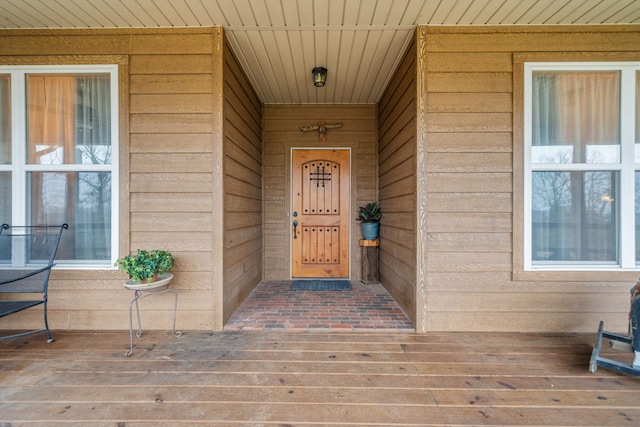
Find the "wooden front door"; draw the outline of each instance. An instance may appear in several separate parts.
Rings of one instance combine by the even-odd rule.
[[[349,278],[349,239],[350,163],[350,150],[325,150],[292,150],[292,213],[291,218],[292,264],[292,277],[334,277]]]

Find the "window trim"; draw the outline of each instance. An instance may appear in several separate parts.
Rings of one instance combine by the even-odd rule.
[[[90,62],[85,63],[55,65],[47,64],[19,65],[8,65],[0,64],[0,74],[11,76],[11,119],[12,157],[10,165],[0,165],[0,171],[8,171],[12,173],[12,222],[16,223],[16,218],[20,218],[19,222],[27,222],[26,182],[26,177],[28,172],[94,172],[107,171],[111,173],[111,252],[110,259],[99,262],[94,261],[58,262],[55,268],[63,270],[114,269],[113,265],[120,251],[120,228],[122,184],[120,178],[122,161],[120,151],[122,134],[120,128],[122,95],[120,81],[122,74],[120,60],[113,63]],[[31,74],[46,74],[109,74],[110,80],[112,161],[110,165],[90,165],[76,164],[48,165],[26,164],[26,152],[23,148],[26,144],[26,75]]]
[[[635,241],[627,237],[635,228],[635,219],[632,214],[635,201],[630,201],[630,197],[620,197],[619,238],[620,236],[619,259],[616,264],[605,264],[569,263],[554,265],[533,265],[531,247],[531,173],[536,170],[581,171],[603,170],[620,172],[620,191],[625,194],[633,194],[635,165],[633,152],[635,135],[628,131],[635,130],[635,126],[625,125],[635,120],[635,91],[625,90],[630,87],[635,89],[635,75],[640,69],[640,63],[630,62],[584,62],[578,63],[556,62],[526,62],[524,66],[524,169],[524,269],[530,271],[577,270],[638,270],[635,259]],[[620,71],[621,87],[620,131],[621,162],[601,165],[583,163],[566,165],[564,164],[535,165],[531,163],[532,90],[532,72],[541,70],[556,71]]]
[[[627,282],[637,280],[639,268],[624,269],[618,268],[607,268],[600,266],[594,269],[534,269],[526,270],[524,261],[525,235],[524,211],[525,195],[524,189],[525,173],[524,157],[525,149],[524,138],[525,134],[524,127],[525,123],[524,94],[525,63],[569,63],[576,65],[587,62],[604,64],[621,63],[626,65],[630,62],[640,62],[640,52],[515,52],[513,56],[513,212],[512,266],[511,271],[513,281],[530,282],[574,282],[578,283],[599,282]]]

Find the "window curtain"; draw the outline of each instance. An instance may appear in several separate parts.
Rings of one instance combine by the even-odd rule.
[[[532,106],[532,150],[536,150],[536,146],[557,146],[558,150],[547,150],[548,157],[532,155],[534,162],[545,164],[585,163],[598,164],[619,162],[619,91],[619,74],[615,72],[557,72],[534,75]],[[604,172],[548,170],[532,172],[532,257],[534,261],[591,261],[612,262],[617,260],[617,238],[616,232],[618,199],[617,194],[619,177],[617,172]]]
[[[636,263],[640,263],[640,172],[636,170],[635,175],[635,225],[636,259]],[[640,164],[640,72],[636,72],[636,105],[635,126],[636,124],[635,133],[635,162]]]
[[[77,82],[78,100],[76,106],[76,163],[88,164],[111,164],[111,124],[110,81],[108,76],[78,77]],[[78,204],[76,223],[78,231],[76,242],[77,250],[82,253],[92,254],[92,259],[109,259],[110,255],[111,233],[111,173],[89,172],[77,174]]]
[[[58,165],[72,163],[74,142],[75,124],[74,102],[75,98],[75,78],[71,76],[43,75],[29,75],[27,79],[28,95],[28,115],[27,163],[32,164]],[[59,224],[66,223],[73,224],[74,211],[69,195],[74,193],[67,173],[59,172],[30,173],[31,189],[31,224]]]
[[[110,82],[108,77],[99,76],[29,75],[28,80],[28,163],[33,164],[86,164],[111,164],[110,105]],[[110,259],[111,205],[111,174],[107,172],[89,171],[69,172],[34,172],[30,174],[31,186],[31,223],[59,224],[65,222],[71,226],[60,245],[59,259],[92,260]]]
[[[620,141],[620,80],[618,72],[555,72],[551,73],[534,73],[532,100],[532,146],[569,146],[573,157],[559,161],[542,161],[539,163],[611,163],[598,156],[601,151],[590,150],[591,146],[613,145],[619,147]]]
[[[11,164],[11,137],[10,78],[7,76],[0,76],[0,164],[6,165]],[[0,172],[0,198],[3,202],[0,205],[0,223],[12,223],[11,210],[12,212],[12,187],[11,172]]]
[[[573,145],[574,156],[573,163],[609,163],[598,150],[589,150],[590,146],[613,145],[620,147],[620,112],[620,80],[618,72],[581,72],[577,73],[561,73],[556,78],[558,115],[559,143],[565,145]]]
[[[11,114],[10,79],[8,76],[0,76],[0,164],[11,164]]]
[[[556,145],[558,138],[558,133],[557,126],[559,121],[557,118],[557,109],[555,104],[556,92],[555,84],[557,75],[534,74],[533,85],[532,110],[533,123],[532,128],[532,146],[539,146]]]
[[[640,144],[640,72],[636,72],[636,109],[635,126],[636,124],[635,131],[635,140],[636,144]],[[636,154],[636,162],[640,162],[638,154]],[[638,151],[636,147],[636,152]]]

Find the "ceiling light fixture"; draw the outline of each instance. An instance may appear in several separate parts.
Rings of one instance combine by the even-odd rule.
[[[316,67],[312,69],[313,82],[316,87],[322,87],[325,85],[326,81],[327,73],[327,69],[323,67]]]

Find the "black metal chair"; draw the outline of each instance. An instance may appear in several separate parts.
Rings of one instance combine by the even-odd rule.
[[[629,317],[629,334],[625,335],[604,331],[604,325],[603,321],[600,322],[595,344],[593,349],[589,368],[590,372],[594,373],[599,366],[632,375],[640,376],[640,281],[631,290],[631,305]],[[600,356],[603,338],[610,340],[610,347],[635,353],[631,363],[627,363]]]
[[[47,319],[48,285],[49,278],[63,230],[68,228],[67,223],[60,226],[12,226],[4,223],[0,228],[0,294],[5,294],[7,298],[0,300],[0,318],[43,304],[44,320],[44,328],[29,331],[0,337],[0,340],[18,337],[30,334],[46,331],[48,338],[47,342],[53,342]]]

